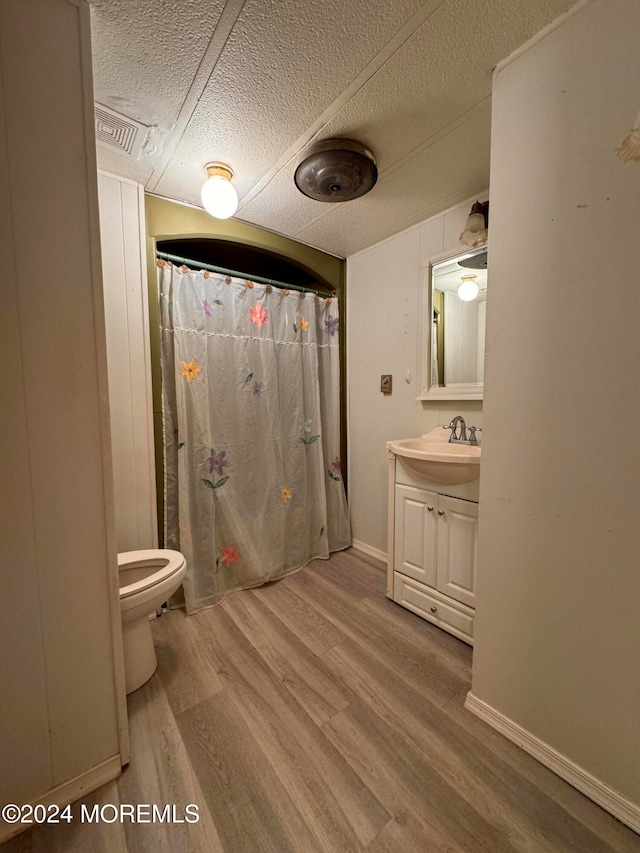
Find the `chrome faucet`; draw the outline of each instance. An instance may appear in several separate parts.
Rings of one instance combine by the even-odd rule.
[[[470,426],[469,444],[473,446],[477,446],[478,444],[476,433],[483,430],[474,426]]]
[[[451,433],[449,439],[449,443],[455,443],[476,446],[478,445],[476,433],[483,430],[474,426],[469,427],[470,434],[468,438],[466,423],[462,416],[458,415],[452,419],[449,425],[443,426],[443,429],[450,429]],[[459,426],[459,435],[458,433]]]
[[[448,427],[442,427],[451,429],[451,434],[449,440],[450,443],[467,441],[466,424],[464,419],[460,414],[452,419]],[[459,437],[457,434],[458,425],[460,425],[460,432]]]

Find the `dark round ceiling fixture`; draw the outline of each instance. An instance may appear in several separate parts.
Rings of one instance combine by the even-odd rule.
[[[344,139],[328,139],[309,146],[303,153],[295,172],[294,179],[297,187],[303,194],[317,201],[333,203],[349,201],[361,197],[372,189],[376,182],[378,174],[374,156],[365,146],[356,141]]]
[[[488,263],[487,265],[488,251],[483,251],[461,261],[458,261],[458,265],[464,268],[473,269],[487,269]]]

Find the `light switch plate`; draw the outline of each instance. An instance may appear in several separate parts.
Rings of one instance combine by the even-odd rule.
[[[392,394],[392,375],[387,374],[385,375],[381,375],[380,389],[383,394]]]

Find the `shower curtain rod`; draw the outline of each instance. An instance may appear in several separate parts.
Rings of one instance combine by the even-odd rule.
[[[317,289],[309,288],[299,285],[290,284],[276,280],[269,279],[264,277],[252,275],[181,257],[159,251],[156,251],[157,256],[170,262],[206,270],[217,273],[273,286],[284,289],[313,293],[318,296],[334,296],[333,291],[326,294],[321,294]]]

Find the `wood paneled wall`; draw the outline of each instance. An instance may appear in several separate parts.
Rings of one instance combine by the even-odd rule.
[[[158,547],[153,436],[153,423],[145,235],[144,197],[141,186],[125,179],[99,172],[98,180],[109,391],[112,454],[114,477],[116,538],[118,552]]]
[[[100,270],[88,6],[66,0],[3,0],[0,9],[0,239],[2,265],[0,325],[0,465],[0,568],[2,607],[0,626],[0,802],[41,801],[50,790],[82,778],[90,768],[105,767],[115,776],[126,744],[115,542],[113,534],[111,468],[109,449],[106,367]],[[0,840],[13,828],[1,825]]]

